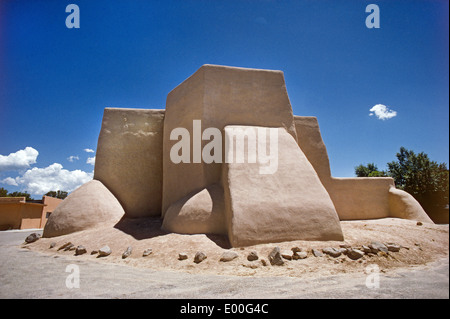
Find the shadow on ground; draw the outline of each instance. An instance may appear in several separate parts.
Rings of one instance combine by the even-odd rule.
[[[166,235],[171,233],[162,229],[161,228],[163,219],[155,217],[151,218],[147,217],[145,218],[123,218],[113,227],[131,236],[137,240],[142,240]],[[227,236],[223,235],[213,234],[206,234],[207,238],[214,242],[215,244],[224,249],[228,249],[232,247]]]

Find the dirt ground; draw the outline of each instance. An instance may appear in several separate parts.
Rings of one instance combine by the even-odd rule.
[[[225,236],[199,234],[191,235],[168,233],[160,230],[161,223],[160,219],[146,219],[123,220],[113,228],[97,228],[52,238],[42,238],[32,244],[24,244],[21,246],[52,256],[58,255],[71,256],[80,260],[97,261],[101,263],[113,263],[156,270],[175,271],[197,274],[206,274],[244,276],[271,276],[314,277],[356,272],[361,273],[369,264],[377,264],[383,273],[396,269],[426,264],[448,256],[449,250],[449,225],[418,224],[414,221],[390,218],[374,220],[356,221],[341,221],[345,242],[329,241],[294,241],[255,245],[242,248],[231,248]],[[372,256],[367,255],[355,261],[344,255],[334,258],[327,255],[320,257],[314,257],[311,252],[312,248],[320,249],[328,247],[338,248],[342,244],[347,244],[356,249],[374,241],[396,243],[402,246],[400,252],[391,252],[386,255],[381,254]],[[299,247],[308,252],[308,259],[285,261],[284,266],[272,266],[268,263],[268,255],[275,246],[279,246],[282,252],[291,252],[291,247]],[[74,251],[56,251],[60,246],[69,241],[76,246],[83,245],[87,250],[86,254],[76,256]],[[97,250],[106,244],[113,250],[110,256],[100,258],[89,253],[93,250]],[[238,254],[238,258],[228,262],[219,262],[221,255],[225,250],[232,250]],[[203,251],[208,258],[199,264],[192,262],[196,251]],[[248,261],[247,256],[250,251],[257,251],[259,258],[255,261]],[[129,246],[133,247],[132,254],[127,259],[122,259],[122,254]],[[179,261],[177,255],[182,252],[187,253],[188,259]],[[142,256],[143,250],[152,248],[152,254],[146,257]],[[268,266],[263,265],[262,259],[267,260]],[[55,248],[49,248],[52,242],[56,243]]]

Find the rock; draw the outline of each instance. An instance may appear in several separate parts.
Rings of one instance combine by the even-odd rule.
[[[25,242],[28,243],[32,243],[38,240],[41,236],[41,234],[37,233],[34,233],[30,234],[30,235],[26,237]]]
[[[66,246],[63,250],[63,251],[67,251],[73,248],[74,246],[75,248],[74,244],[70,243],[70,244]]]
[[[266,260],[265,259],[261,259],[261,264],[264,266],[268,266],[268,264]]]
[[[143,255],[141,256],[145,257],[150,256],[148,255],[152,254],[152,249],[150,248],[148,249],[147,249],[143,251]]]
[[[122,259],[124,259],[130,256],[132,252],[132,247],[130,246],[123,252],[122,257]]]
[[[348,249],[348,251],[347,255],[350,259],[355,260],[357,260],[363,257],[365,253],[357,249]]]
[[[230,261],[238,257],[238,254],[236,252],[232,251],[225,251],[222,255],[219,261],[226,262]]]
[[[420,221],[418,221],[416,225],[418,226],[422,226],[424,224]]]
[[[76,256],[81,255],[87,253],[87,251],[85,247],[81,245],[80,245],[78,246],[77,246],[75,251],[75,255],[78,255]]]
[[[104,246],[103,247],[99,249],[98,253],[98,257],[105,257],[111,254],[112,252],[109,246],[106,245]]]
[[[301,251],[303,252],[298,252],[293,254],[292,259],[293,257],[293,260],[303,259],[307,258],[307,252],[305,252]]]
[[[68,247],[68,250],[71,251],[75,251],[76,249],[75,245],[71,245],[73,246]],[[67,248],[65,249],[66,251],[67,249]]]
[[[339,251],[343,254],[346,255],[348,251],[348,248],[339,248],[338,251]]]
[[[372,253],[376,253],[375,254],[379,251],[381,251],[387,253],[388,251],[388,249],[383,243],[379,242],[372,242],[368,247],[371,249]]]
[[[51,242],[50,247],[49,245],[49,249],[51,249],[55,247],[56,246],[56,242]]]
[[[338,257],[342,254],[341,251],[340,251],[335,248],[325,248],[321,250],[323,251],[322,252],[332,257],[336,258]]]
[[[312,249],[312,252],[315,257],[322,257],[323,255],[321,251],[320,253],[320,251],[316,249]]]
[[[399,252],[401,248],[401,246],[397,244],[393,243],[386,243],[385,245],[388,249],[388,251],[393,252]]]
[[[339,244],[340,248],[346,248],[347,249],[352,247],[348,244],[340,244],[340,246]]]
[[[179,253],[178,256],[178,260],[184,260],[188,259],[188,257],[187,253]]]
[[[298,247],[292,247],[291,250],[294,254],[302,251],[302,248]]]
[[[259,260],[258,259],[259,257],[256,251],[252,251],[248,254],[247,259],[249,261]]]
[[[93,255],[98,254],[98,250],[93,250],[93,252],[92,250],[90,254]]]
[[[286,259],[287,260],[292,260],[292,258],[293,258],[291,253],[286,252],[282,252],[281,254],[282,258]]]
[[[67,242],[61,246],[57,249],[58,251],[66,248],[68,246],[73,244],[71,242]]]
[[[364,253],[368,254],[372,252],[372,249],[370,247],[363,245],[362,245],[361,249]]]
[[[242,266],[248,268],[252,269],[256,269],[259,268],[259,265],[254,263],[249,263],[247,264],[241,264]]]
[[[206,259],[207,258],[206,254],[200,251],[196,253],[194,257],[194,262],[198,264],[199,263]]]
[[[269,261],[271,265],[276,265],[280,266],[284,264],[284,262],[282,259],[280,249],[279,247],[275,247],[270,253],[268,257]]]

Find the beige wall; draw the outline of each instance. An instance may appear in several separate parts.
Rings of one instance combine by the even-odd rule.
[[[177,141],[170,140],[170,134],[174,128],[180,127],[188,129],[192,140],[193,136],[193,120],[201,120],[202,130],[213,127],[222,131],[226,125],[249,125],[271,127],[283,127],[296,139],[296,134],[292,110],[286,89],[283,72],[279,71],[251,69],[210,65],[204,65],[192,75],[169,93],[167,97],[164,125],[163,176],[163,190],[162,213],[163,217],[169,206],[190,193],[199,191],[212,184],[220,182],[222,165],[214,163],[208,164],[201,163],[175,164],[170,160],[170,150]],[[205,145],[210,141],[202,141],[201,146]]]
[[[47,213],[51,214],[55,210],[57,206],[63,202],[63,200],[61,199],[56,198],[48,196],[43,196],[42,200],[44,205],[45,205],[42,210],[42,215],[41,219],[40,228],[44,228],[48,218],[47,217]]]
[[[389,188],[395,184],[392,178],[368,178],[331,178],[326,187],[332,199],[341,220],[364,219],[384,218],[390,216],[389,199]]]
[[[41,227],[42,219],[42,213],[44,206],[43,204],[33,203],[22,203],[20,204],[21,208],[21,224],[20,229],[24,229],[39,228]]]
[[[276,171],[270,174],[261,174],[259,170],[266,165],[259,162],[253,163],[224,163],[222,180],[225,193],[225,210],[229,239],[233,247],[252,245],[262,243],[296,240],[344,240],[338,217],[331,199],[311,164],[297,144],[296,140],[283,128],[278,128],[278,163]],[[232,131],[237,126],[226,126],[225,131],[226,139]],[[258,127],[241,127],[256,130]]]
[[[46,215],[47,212],[52,212],[62,201],[61,199],[53,198],[48,196],[44,196],[41,202],[26,202],[25,197],[4,197],[0,198],[0,230],[13,229],[43,228],[47,220]]]
[[[94,179],[103,183],[119,201],[129,217],[161,216],[162,182],[162,153],[164,110],[105,108],[98,142],[94,173]]]
[[[332,177],[330,168],[329,159],[326,148],[321,136],[318,122],[316,117],[310,117],[294,116],[298,140],[298,144],[315,169],[328,192],[334,204],[340,220],[366,219],[370,219],[390,217],[399,217],[431,222],[431,221],[418,203],[411,196],[391,190],[395,188],[394,179],[387,177],[347,178],[340,178]],[[402,208],[408,207],[408,212],[402,212]]]
[[[0,230],[15,229],[19,229],[21,224],[21,204],[16,201],[14,202],[3,200],[7,198],[0,198]]]

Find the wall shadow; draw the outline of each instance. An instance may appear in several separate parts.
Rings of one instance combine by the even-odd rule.
[[[123,217],[114,227],[131,236],[137,240],[141,240],[165,235],[171,233],[161,229],[162,219],[158,217],[132,218]]]
[[[161,229],[163,219],[158,217],[130,218],[124,217],[113,227],[131,236],[137,240],[142,240],[166,235],[172,233]],[[205,234],[207,238],[213,242],[218,246],[224,249],[230,249],[231,245],[226,235],[210,234]]]

